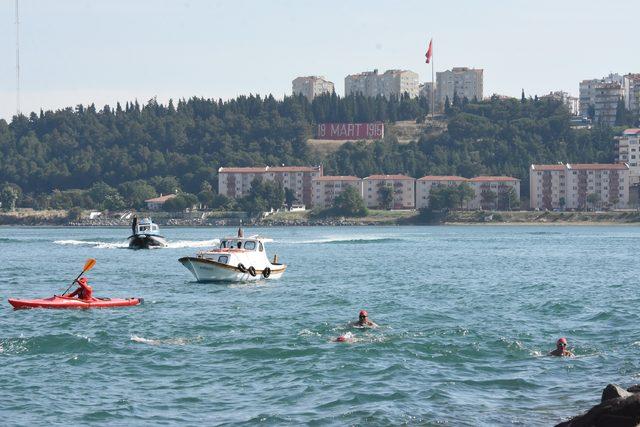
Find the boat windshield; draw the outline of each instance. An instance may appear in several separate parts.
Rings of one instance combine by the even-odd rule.
[[[229,239],[225,240],[221,240],[220,245],[220,249],[244,249],[248,251],[255,251],[258,246],[262,252],[263,248],[262,243],[259,243],[255,240],[250,240],[234,239],[232,240]]]
[[[156,224],[152,223],[140,223],[142,224],[138,224],[137,229],[139,234],[155,234],[159,231],[159,227]]]

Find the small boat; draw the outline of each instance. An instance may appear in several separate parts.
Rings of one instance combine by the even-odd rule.
[[[288,266],[277,261],[277,254],[271,262],[267,257],[265,243],[274,241],[257,235],[244,238],[242,229],[238,229],[238,237],[226,237],[221,240],[219,247],[206,251],[197,252],[196,256],[179,258],[179,262],[191,272],[198,282],[243,282],[264,279],[277,279],[281,277]]]
[[[127,238],[129,242],[128,247],[131,249],[148,249],[152,247],[167,247],[167,242],[165,238],[159,234],[159,229],[158,225],[152,222],[150,218],[144,218],[139,221],[134,217],[132,228],[133,234]]]
[[[18,299],[8,299],[8,302],[16,309],[44,308],[49,309],[81,309],[118,307],[139,305],[143,302],[143,298],[110,299],[112,298],[92,298],[89,300],[85,300],[73,297],[53,295],[53,297],[41,299],[24,300]]]

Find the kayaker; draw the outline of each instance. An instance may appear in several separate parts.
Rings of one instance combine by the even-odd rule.
[[[370,320],[369,320],[367,311],[362,309],[359,313],[359,317],[358,321],[352,323],[352,326],[361,327],[369,327],[374,328],[379,326],[374,322]]]
[[[84,276],[76,281],[80,285],[75,291],[65,296],[72,297],[77,297],[82,300],[92,300],[93,296],[92,287],[88,285],[88,280]]]
[[[550,356],[565,357],[573,357],[574,355],[572,352],[566,349],[568,343],[566,338],[562,337],[557,340],[556,345],[556,349],[550,352],[549,354]]]

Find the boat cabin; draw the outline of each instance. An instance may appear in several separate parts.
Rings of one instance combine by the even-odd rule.
[[[219,248],[221,250],[238,250],[251,251],[264,252],[264,242],[271,241],[271,239],[267,239],[256,236],[252,236],[247,238],[239,237],[226,237],[221,240]]]
[[[136,228],[135,234],[159,234],[159,229],[158,225],[154,223],[148,218],[144,218],[137,223]]]

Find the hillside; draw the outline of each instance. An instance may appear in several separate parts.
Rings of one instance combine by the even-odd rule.
[[[493,99],[480,102],[463,102],[448,109],[446,115],[434,123],[429,120],[421,124],[427,112],[425,99],[391,98],[338,97],[334,95],[317,97],[311,104],[304,97],[286,97],[280,101],[271,97],[243,96],[226,102],[195,98],[162,105],[152,100],[142,106],[136,102],[99,109],[92,105],[15,117],[10,123],[0,120],[0,184],[9,183],[20,195],[18,206],[42,208],[62,208],[78,205],[89,208],[108,195],[114,206],[138,206],[144,198],[177,190],[210,194],[217,185],[216,171],[221,165],[231,166],[324,164],[326,174],[366,176],[375,173],[404,173],[417,177],[429,174],[455,174],[469,177],[482,174],[511,175],[522,179],[522,190],[526,197],[529,163],[560,162],[607,162],[613,160],[612,142],[618,129],[602,128],[576,130],[569,127],[570,115],[559,102],[551,100],[507,100]],[[324,143],[308,141],[316,124],[324,122],[366,122],[381,121],[388,124],[385,139],[373,142]]]
[[[447,123],[446,119],[442,117],[438,117],[434,120],[427,117],[423,123],[417,123],[415,119],[411,120],[401,120],[394,122],[385,123],[385,134],[388,139],[395,138],[399,144],[407,144],[411,142],[417,141],[425,134],[429,137],[435,137],[446,131]],[[343,145],[348,142],[356,142],[359,140],[334,140],[311,138],[307,140],[311,152],[323,158],[337,151]],[[368,143],[374,142],[374,140],[364,140]]]

